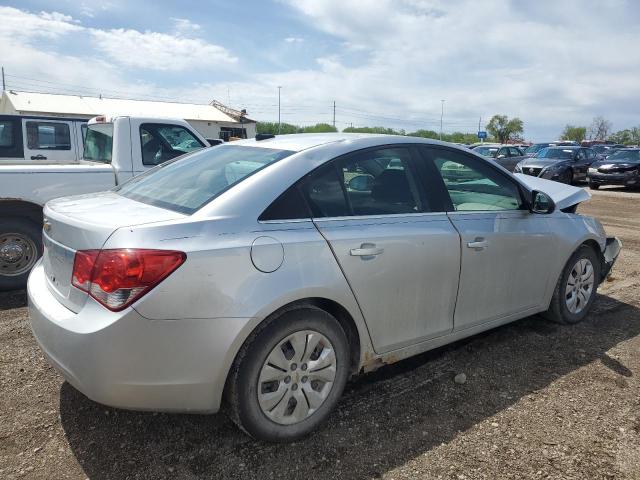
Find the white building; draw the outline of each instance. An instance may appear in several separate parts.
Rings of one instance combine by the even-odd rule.
[[[256,122],[246,117],[244,113],[232,109],[214,101],[207,105],[198,104],[119,99],[114,98],[27,92],[13,90],[3,91],[0,101],[0,114],[78,118],[88,119],[98,115],[119,115],[149,117],[177,118],[186,120],[207,139],[222,139],[227,140],[231,137],[254,138],[256,133]]]

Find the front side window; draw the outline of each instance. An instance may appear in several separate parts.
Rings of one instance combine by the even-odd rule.
[[[71,150],[70,130],[68,123],[33,121],[26,122],[27,140],[27,145],[30,150]]]
[[[120,195],[144,203],[187,214],[193,213],[222,193],[263,168],[294,153],[287,150],[280,150],[257,147],[222,145],[215,148],[203,149],[181,159],[166,163],[142,175],[135,177],[121,186],[115,189]]]
[[[517,185],[511,180],[480,160],[472,158],[458,152],[436,149],[429,149],[429,155],[443,180],[455,211],[482,211],[505,210],[517,210],[521,208],[521,198]]]
[[[195,151],[204,148],[204,144],[185,128],[181,126],[158,124],[143,124],[140,128],[140,139],[142,150],[143,165],[157,165],[181,155]]]
[[[83,159],[85,160],[106,163],[111,163],[112,158],[113,136],[113,130],[114,128],[112,123],[99,123],[86,126],[86,131],[84,141],[84,146]]]
[[[384,148],[375,150],[367,150],[335,160],[312,173],[300,186],[314,217],[360,216],[371,215],[385,215],[423,212],[423,203],[418,192],[417,183],[410,167],[410,151],[404,148]]]

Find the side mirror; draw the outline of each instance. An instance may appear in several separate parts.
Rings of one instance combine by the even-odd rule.
[[[534,190],[532,193],[532,201],[530,209],[531,213],[542,214],[552,214],[555,210],[555,204],[551,198],[546,194],[542,192]]]
[[[499,156],[498,154],[496,158],[499,159],[506,158],[506,155],[504,154],[500,154]]]

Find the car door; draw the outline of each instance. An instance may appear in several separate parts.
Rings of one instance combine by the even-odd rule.
[[[78,160],[78,153],[75,141],[72,141],[72,132],[74,132],[74,126],[72,121],[57,120],[49,119],[32,119],[26,118],[22,120],[23,126],[23,134],[26,139],[24,153],[27,160],[54,162],[74,162]]]
[[[573,170],[573,181],[584,181],[587,177],[588,167],[591,163],[587,156],[587,149],[581,148],[576,152],[572,166]]]
[[[369,329],[375,350],[380,354],[448,333],[452,330],[460,264],[459,236],[442,208],[434,208],[428,192],[416,179],[412,148],[395,146],[365,150],[335,160],[317,170],[301,183],[301,188],[311,210],[314,223],[329,244],[358,302]]]
[[[520,188],[514,179],[490,164],[459,151],[434,146],[421,148],[425,158],[436,170],[448,200],[448,216],[461,237],[461,266],[459,288],[454,317],[454,330],[460,330],[536,309],[542,305],[550,279],[551,263],[554,259],[555,237],[550,232],[548,220],[544,215],[533,214],[523,207]],[[465,177],[450,174],[461,167],[471,172]]]

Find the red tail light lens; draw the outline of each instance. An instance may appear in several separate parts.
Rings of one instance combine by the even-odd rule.
[[[120,311],[139,299],[179,267],[186,259],[186,254],[178,251],[139,249],[113,249],[109,250],[89,250],[76,252],[71,283],[76,287],[86,292],[107,308],[113,311]]]

